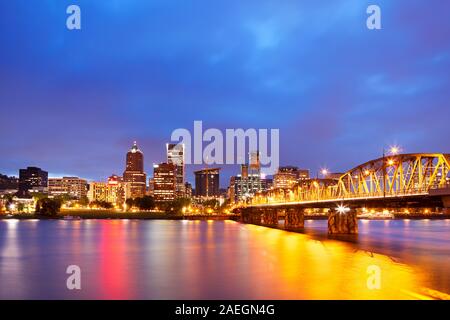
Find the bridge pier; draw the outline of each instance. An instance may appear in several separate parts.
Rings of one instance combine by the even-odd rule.
[[[278,210],[275,208],[265,208],[263,213],[262,215],[262,219],[261,224],[271,226],[278,226]]]
[[[442,202],[445,209],[447,209],[447,212],[449,208],[450,210],[450,196],[443,196],[442,198]]]
[[[343,234],[358,234],[358,228],[357,213],[355,209],[351,209],[344,213],[339,212],[335,209],[331,209],[329,213],[328,220],[328,235]]]
[[[285,228],[288,229],[300,229],[304,228],[304,209],[302,208],[292,208],[290,209],[286,209],[285,220]]]

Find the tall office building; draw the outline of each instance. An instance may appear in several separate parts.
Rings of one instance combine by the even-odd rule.
[[[126,169],[123,175],[123,181],[128,183],[130,187],[131,192],[130,197],[134,199],[145,196],[146,192],[146,174],[144,171],[144,156],[142,152],[138,147],[135,141],[133,145],[129,151],[126,156]]]
[[[154,187],[153,194],[155,201],[159,202],[172,201],[176,198],[176,190],[177,185],[176,180],[176,169],[175,165],[167,163],[162,163],[158,165],[154,165],[154,178],[153,176],[154,183]]]
[[[48,180],[48,172],[36,167],[28,167],[25,169],[19,169],[19,189],[18,193],[21,197],[30,195],[30,193],[39,192],[43,193],[47,192]]]
[[[48,178],[48,192],[50,196],[68,195],[74,198],[79,199],[83,197],[87,196],[87,187],[88,185],[86,180],[75,177],[64,177],[60,178]]]
[[[195,197],[215,198],[220,196],[220,190],[219,192],[220,184],[220,168],[214,168],[210,169],[195,171]]]
[[[263,178],[257,166],[253,166],[252,170],[250,168],[251,166],[245,164],[241,166],[241,174],[234,176],[230,177],[230,185],[228,191],[228,196],[232,202],[239,202],[243,201],[246,202],[252,198],[256,193],[260,192],[264,192],[272,187],[272,179]]]
[[[185,153],[185,148],[184,144],[166,144],[167,154],[167,163],[175,165],[176,175],[176,197],[185,197],[185,161],[184,157]]]

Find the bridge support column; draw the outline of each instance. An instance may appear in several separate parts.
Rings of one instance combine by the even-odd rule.
[[[278,213],[277,209],[273,208],[266,208],[265,210],[264,208],[264,212],[262,215],[262,224],[272,226],[277,226],[278,224]]]
[[[442,203],[443,201],[444,208],[449,209],[450,209],[450,196],[443,196],[442,199]]]
[[[285,220],[285,228],[289,229],[293,229],[304,228],[304,209],[302,208],[295,208],[291,209],[287,209],[286,211]]]
[[[250,222],[251,224],[255,224],[259,225],[261,222],[261,210],[257,208],[253,208],[252,211],[251,217],[250,218]]]
[[[331,209],[328,218],[328,235],[343,234],[358,234],[358,228],[357,213],[355,209],[351,209],[345,213],[341,213],[335,210],[336,209]]]

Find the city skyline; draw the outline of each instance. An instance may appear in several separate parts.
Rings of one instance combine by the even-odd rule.
[[[383,29],[372,32],[365,27],[367,1],[338,1],[332,5],[266,1],[254,5],[239,5],[221,2],[199,6],[187,3],[135,2],[109,4],[78,1],[84,12],[82,30],[70,31],[65,27],[66,3],[44,3],[31,10],[24,1],[0,3],[0,20],[8,25],[0,34],[3,49],[0,53],[0,117],[5,120],[0,127],[3,148],[9,155],[0,159],[2,174],[17,175],[18,169],[28,166],[47,168],[51,177],[76,175],[91,180],[103,179],[113,173],[121,174],[123,159],[120,152],[129,147],[130,141],[137,140],[146,154],[145,170],[150,173],[152,164],[165,161],[164,144],[170,141],[170,133],[177,128],[189,128],[194,120],[202,120],[208,128],[280,128],[280,165],[292,165],[310,169],[312,173],[326,167],[333,171],[345,171],[368,159],[379,158],[383,147],[400,143],[407,152],[448,152],[450,141],[437,138],[449,136],[450,129],[446,122],[450,115],[446,104],[450,97],[447,71],[450,65],[450,49],[447,44],[449,24],[446,14],[450,9],[448,3],[440,3],[432,15],[417,16],[417,12],[428,12],[432,6],[417,2],[403,4],[378,1],[383,10]],[[240,168],[223,166],[222,184]],[[201,167],[189,166],[186,173],[189,182],[193,183],[193,172]]]

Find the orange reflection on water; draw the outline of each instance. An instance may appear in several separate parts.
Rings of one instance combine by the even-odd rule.
[[[349,243],[330,240],[316,241],[303,234],[288,233],[284,231],[247,225],[248,230],[254,235],[248,245],[253,250],[249,250],[252,272],[257,275],[257,281],[252,280],[254,297],[264,299],[412,299],[418,297],[411,294],[420,291],[422,280],[419,272],[410,267],[395,262],[388,257],[355,250]],[[377,266],[381,271],[381,289],[372,291],[367,284],[369,278],[368,267]]]

